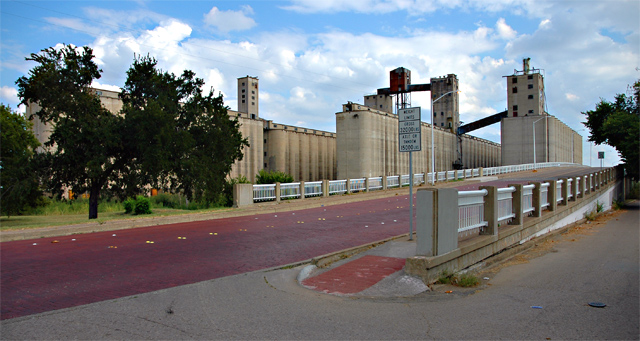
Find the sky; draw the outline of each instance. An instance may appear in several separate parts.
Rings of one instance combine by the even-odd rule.
[[[594,109],[600,99],[612,101],[617,93],[630,93],[628,87],[640,78],[640,1],[611,0],[607,1],[573,0],[547,1],[510,0],[311,0],[249,1],[1,1],[0,101],[21,112],[15,81],[28,73],[35,64],[24,59],[32,53],[62,44],[92,47],[103,76],[92,85],[98,88],[117,90],[124,85],[126,74],[136,55],[150,55],[158,60],[160,68],[178,75],[188,68],[205,81],[205,91],[212,89],[223,94],[227,105],[233,110],[237,110],[237,79],[246,76],[258,77],[260,82],[260,117],[278,123],[335,132],[335,115],[347,101],[364,103],[363,97],[389,86],[389,71],[401,66],[411,70],[413,84],[429,83],[429,78],[454,73],[459,78],[461,122],[469,123],[507,109],[506,76],[522,69],[522,58],[531,58],[531,65],[544,75],[548,111],[583,136],[583,163],[598,166],[597,151],[605,151],[604,166],[619,164],[619,156],[612,147],[590,145],[582,112]],[[412,107],[422,107],[423,119],[430,117],[429,92],[412,94]],[[500,143],[500,124],[495,124],[470,134]]]

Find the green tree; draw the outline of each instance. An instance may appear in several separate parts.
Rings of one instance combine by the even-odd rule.
[[[41,109],[34,114],[42,121],[51,125],[52,132],[43,157],[48,164],[50,185],[54,190],[66,185],[78,193],[89,191],[89,219],[97,218],[100,192],[107,189],[126,197],[136,194],[146,185],[171,187],[178,190],[184,190],[187,196],[207,200],[218,197],[224,185],[224,179],[234,161],[242,158],[242,147],[248,144],[239,132],[237,119],[230,120],[221,95],[215,97],[212,90],[205,97],[201,89],[204,83],[190,71],[186,71],[179,77],[156,69],[157,62],[150,57],[136,58],[127,73],[127,80],[121,94],[123,105],[121,113],[110,113],[102,104],[90,85],[101,73],[94,61],[93,51],[87,47],[79,49],[69,45],[59,49],[50,48],[26,58],[37,63],[28,76],[18,79],[19,96],[24,104],[37,103]]]
[[[215,96],[212,89],[206,94],[201,91],[205,81],[196,77],[192,71],[185,70],[180,77],[158,69],[156,60],[147,56],[135,59],[133,64],[127,72],[127,79],[121,95],[124,104],[122,112],[126,122],[125,133],[127,144],[131,146],[131,153],[136,162],[131,165],[131,169],[122,180],[123,188],[134,189],[141,184],[150,184],[155,187],[184,192],[188,199],[192,199],[210,204],[218,201],[224,189],[227,175],[230,171],[234,162],[243,158],[242,150],[244,146],[249,146],[247,139],[242,137],[237,118],[231,119],[228,113],[229,108],[225,106],[222,95]]]
[[[614,102],[609,102],[603,99],[597,104],[595,110],[591,110],[583,113],[587,117],[587,121],[583,123],[590,131],[589,141],[599,144],[607,144],[613,147],[619,152],[628,174],[633,178],[638,179],[640,164],[639,165],[640,141],[640,114],[639,110],[640,88],[640,80],[633,85],[633,93],[630,97],[625,94],[616,94]]]
[[[42,196],[35,170],[36,164],[33,157],[36,149],[40,145],[31,129],[32,123],[20,114],[13,112],[10,107],[0,104],[0,191],[0,210],[3,215],[20,214],[26,206],[36,207],[39,198]]]

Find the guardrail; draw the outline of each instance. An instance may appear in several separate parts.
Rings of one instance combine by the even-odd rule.
[[[302,199],[307,197],[336,195],[350,193],[364,192],[408,186],[411,180],[408,174],[400,175],[340,180],[328,180],[308,182],[280,183],[276,190],[276,184],[260,185],[253,185],[253,201],[258,202],[285,199]],[[445,181],[452,181],[464,178],[487,176],[534,169],[533,163],[523,165],[517,165],[497,167],[444,171],[433,173],[415,173],[413,180],[416,186],[420,184]],[[561,166],[574,165],[570,163],[538,163],[537,168],[557,167]],[[583,183],[584,191],[597,185],[593,178],[588,178],[588,182]]]
[[[484,197],[488,194],[487,190],[478,190],[474,191],[464,191],[458,192],[458,214],[459,218],[458,231],[458,237],[463,238],[473,234],[477,234],[482,231],[482,228],[487,226],[488,222],[484,220]]]
[[[479,235],[498,235],[499,228],[505,228],[510,225],[522,225],[525,216],[541,217],[543,211],[553,212],[573,201],[580,200],[588,194],[597,193],[605,184],[614,179],[613,168],[579,177],[567,178],[540,183],[536,182],[525,185],[516,184],[503,188],[484,186],[474,191],[459,191],[452,189],[423,188],[418,190],[417,210],[424,213],[418,215],[417,231],[426,229],[426,235],[418,236],[418,243],[422,237],[426,244],[418,245],[421,255],[434,256],[451,251],[452,246],[457,247],[459,241]],[[588,182],[588,189],[579,192],[580,186],[573,186]],[[458,208],[458,216],[451,218],[455,213],[451,210],[456,203]],[[451,230],[452,225],[457,225],[457,230]],[[438,228],[436,233],[433,229]]]

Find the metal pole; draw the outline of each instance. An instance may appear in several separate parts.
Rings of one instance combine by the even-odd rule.
[[[435,177],[436,175],[435,168],[434,143],[434,124],[433,119],[434,115],[433,108],[434,103],[436,102],[447,95],[455,92],[456,93],[461,91],[457,90],[455,91],[450,91],[433,100],[433,97],[431,97],[431,149],[431,153],[432,175],[432,185],[436,184],[435,183]]]
[[[431,184],[433,187],[435,184],[435,175],[436,177],[435,168],[434,147],[434,119],[433,105],[434,101],[432,96],[430,101],[431,105],[430,111],[431,119],[431,128],[430,126],[431,134],[431,171],[432,175]]]
[[[409,219],[410,227],[410,231],[409,240],[413,240],[413,187],[413,183],[412,162],[412,151],[410,151],[409,154],[409,165],[410,187],[410,193],[409,198],[410,202],[410,221]]]

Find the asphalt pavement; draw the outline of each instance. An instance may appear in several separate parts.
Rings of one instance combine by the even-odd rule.
[[[444,339],[639,339],[639,206],[636,202],[627,209],[579,226],[566,233],[545,241],[508,261],[482,273],[482,285],[473,289],[437,286],[412,296],[335,295],[318,292],[299,284],[297,277],[306,265],[284,269],[259,270],[146,293],[1,321],[2,339]],[[387,243],[356,257],[403,257],[411,242],[399,239],[392,243]],[[603,308],[590,307],[589,302],[600,302],[607,305]],[[336,263],[334,268],[344,264]]]

